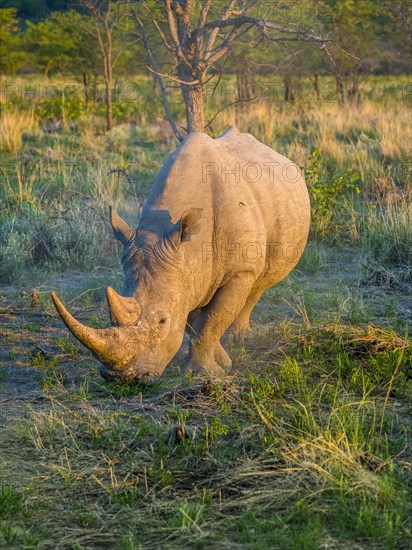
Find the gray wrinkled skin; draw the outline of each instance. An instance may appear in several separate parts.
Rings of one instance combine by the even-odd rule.
[[[250,313],[264,291],[284,278],[297,263],[304,249],[309,232],[310,206],[306,185],[296,165],[252,137],[232,127],[215,140],[202,133],[191,133],[166,162],[157,177],[144,207],[138,228],[134,231],[112,210],[111,217],[114,235],[123,245],[122,263],[125,277],[122,295],[109,288],[107,296],[112,323],[111,329],[98,330],[83,326],[71,316],[53,293],[53,299],[59,312],[69,329],[102,362],[101,373],[106,378],[118,381],[149,380],[160,375],[179,349],[185,330],[189,327],[191,342],[187,369],[191,372],[221,375],[232,362],[220,342],[225,331],[235,334],[248,330]]]

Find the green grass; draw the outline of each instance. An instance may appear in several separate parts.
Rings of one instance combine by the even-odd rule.
[[[7,485],[2,488],[2,535],[9,548],[21,547],[28,535],[45,547],[58,543],[63,534],[68,545],[95,548],[101,543],[129,548],[176,547],[317,548],[330,540],[340,544],[393,548],[403,547],[410,536],[410,513],[407,440],[411,436],[407,405],[411,398],[412,343],[393,331],[340,325],[309,327],[289,323],[288,348],[265,360],[265,350],[246,352],[237,364],[238,374],[233,380],[187,382],[171,371],[156,387],[119,386],[97,381],[94,374],[86,375],[76,388],[65,379],[43,387],[46,403],[24,414],[11,456],[20,456],[10,471],[23,467],[19,492]],[[263,341],[267,353],[273,347],[270,338]],[[37,471],[42,473],[30,486],[29,481]],[[252,364],[258,354],[261,363]]]

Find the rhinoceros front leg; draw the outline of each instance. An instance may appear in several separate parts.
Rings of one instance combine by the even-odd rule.
[[[211,375],[223,375],[225,371],[218,365],[230,366],[232,362],[220,342],[220,338],[237,317],[242,310],[250,293],[251,288],[255,279],[252,273],[240,273],[218,290],[211,301],[201,312],[193,324],[190,353],[187,368],[188,372],[199,373],[206,372]]]
[[[218,342],[215,348],[214,353],[214,358],[217,364],[222,367],[229,368],[232,366],[232,361],[220,342]],[[191,338],[191,339],[195,338],[196,332],[195,325],[196,319],[201,315],[201,309],[197,309],[189,313],[188,319],[187,321],[186,330]]]
[[[224,368],[230,368],[232,365],[232,361],[230,357],[224,348],[221,342],[218,342],[215,348],[214,355],[215,360],[218,364],[219,365]]]

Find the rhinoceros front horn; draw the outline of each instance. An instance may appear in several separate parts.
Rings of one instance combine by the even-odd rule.
[[[105,329],[95,329],[84,325],[73,317],[66,309],[56,294],[51,291],[51,296],[55,306],[60,316],[67,327],[77,339],[91,351],[96,358],[109,367],[115,367],[119,369],[128,364],[132,356],[132,351],[129,344],[136,335],[131,333],[137,330],[130,327],[113,327]]]

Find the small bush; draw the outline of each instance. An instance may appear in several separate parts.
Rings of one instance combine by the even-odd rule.
[[[348,214],[352,209],[352,201],[350,200],[354,193],[359,195],[360,191],[358,184],[360,177],[358,173],[349,168],[343,171],[336,171],[336,166],[328,165],[322,154],[322,149],[318,148],[311,152],[308,165],[305,170],[305,174],[311,200],[312,222],[312,234],[322,238],[332,235],[338,236],[347,233],[348,225]]]
[[[84,114],[84,108],[82,99],[81,98],[71,95],[64,98],[61,96],[56,96],[51,98],[47,98],[43,100],[36,106],[35,113],[38,118],[43,121],[52,120],[66,121],[70,120],[77,119]]]
[[[133,129],[131,125],[125,124],[121,124],[123,125],[116,126],[106,133],[105,138],[107,144],[110,150],[117,151],[122,151],[126,149],[128,141],[130,140],[133,135]]]

